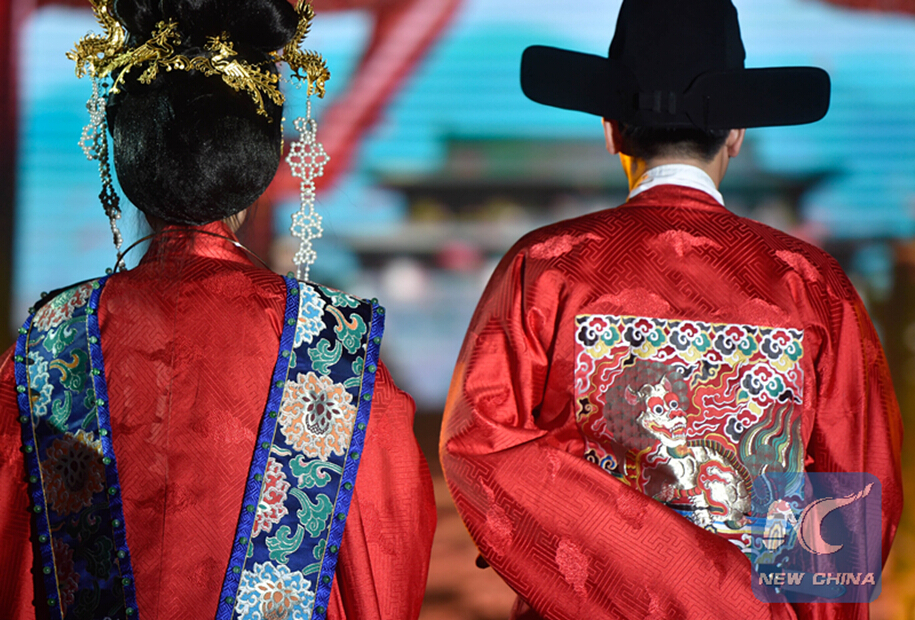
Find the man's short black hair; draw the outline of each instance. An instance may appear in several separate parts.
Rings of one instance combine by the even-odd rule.
[[[712,160],[725,143],[730,130],[711,130],[705,131],[695,128],[638,127],[619,123],[620,131],[627,145],[628,155],[643,160],[650,160],[662,156],[669,156],[695,158],[708,162]]]

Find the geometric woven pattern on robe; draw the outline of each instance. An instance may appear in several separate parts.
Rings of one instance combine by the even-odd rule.
[[[804,457],[800,426],[803,397],[803,375],[800,363],[803,352],[803,330],[610,315],[584,315],[576,317],[575,354],[576,421],[585,439],[585,458],[635,489],[662,502],[700,526],[726,537],[754,560],[760,549],[753,549],[752,530],[764,525],[766,515],[751,514],[753,479],[763,473],[802,472]]]

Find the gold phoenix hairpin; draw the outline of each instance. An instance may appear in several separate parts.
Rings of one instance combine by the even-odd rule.
[[[88,72],[94,79],[112,76],[113,82],[109,92],[117,93],[127,74],[135,67],[147,65],[137,80],[145,84],[151,83],[162,70],[198,71],[208,76],[220,75],[225,83],[236,91],[249,93],[257,106],[259,114],[267,116],[263,101],[264,95],[279,106],[285,99],[278,86],[278,76],[257,66],[235,58],[237,54],[227,33],[208,38],[205,48],[207,55],[188,57],[175,53],[174,48],[181,40],[176,21],[163,21],[158,23],[151,39],[139,46],[130,48],[126,44],[126,32],[111,11],[111,0],[89,0],[98,21],[104,32],[103,36],[90,34],[80,39],[66,57],[76,62],[76,75],[81,78]],[[309,31],[314,12],[307,0],[298,0],[295,9],[299,19],[294,37],[284,47],[281,53],[270,53],[274,62],[285,62],[291,69],[292,77],[307,83],[307,93],[324,97],[326,81],[331,77],[322,57],[315,52],[299,50]]]

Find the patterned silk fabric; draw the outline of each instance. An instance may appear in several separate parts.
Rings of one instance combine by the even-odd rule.
[[[761,224],[735,216],[702,191],[663,184],[645,191],[620,207],[549,226],[527,235],[502,259],[477,308],[455,370],[443,428],[441,458],[454,500],[483,556],[520,596],[512,617],[536,619],[620,618],[645,619],[868,618],[867,605],[762,603],[752,594],[747,542],[748,480],[761,473],[782,471],[869,472],[882,481],[884,562],[894,535],[902,507],[900,471],[901,421],[881,346],[859,298],[837,264],[822,251]]]
[[[101,297],[99,315],[115,450],[140,618],[214,618],[229,559],[258,427],[267,400],[284,317],[286,290],[281,277],[252,265],[244,253],[225,240],[202,234],[170,234],[156,238],[138,268],[111,277]],[[419,612],[436,518],[429,471],[412,436],[413,400],[395,387],[386,370],[380,365],[357,483],[342,543],[328,611],[328,618],[415,618]],[[33,560],[23,459],[17,443],[13,365],[8,353],[0,372],[0,557],[4,557],[6,578],[0,582],[0,617],[27,618],[46,614],[44,586],[31,575]],[[223,235],[231,234],[218,222],[202,228]]]

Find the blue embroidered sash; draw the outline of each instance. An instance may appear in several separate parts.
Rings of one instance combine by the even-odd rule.
[[[216,616],[217,620],[281,617],[300,620],[324,618],[369,417],[383,323],[383,308],[339,292],[286,278],[287,301],[278,357],[251,464],[231,554]],[[106,278],[69,288],[26,319],[16,345],[15,369],[22,436],[36,521],[47,604],[53,618],[139,618],[115,459],[97,311]]]

